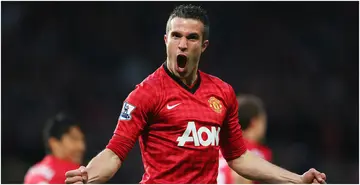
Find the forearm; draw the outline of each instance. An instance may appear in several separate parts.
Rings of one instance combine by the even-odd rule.
[[[234,184],[251,184],[254,183],[250,180],[243,177],[233,170],[232,171],[232,176]]]
[[[109,149],[105,149],[90,161],[86,168],[87,168],[88,176],[88,183],[97,184],[101,184],[106,182],[111,179],[116,172],[117,172],[121,165],[121,161],[117,155]]]
[[[290,172],[277,166],[272,164],[257,156],[248,151],[238,158],[228,162],[229,166],[237,173],[245,178],[266,183],[278,183],[276,184],[285,183],[302,183],[300,175]]]

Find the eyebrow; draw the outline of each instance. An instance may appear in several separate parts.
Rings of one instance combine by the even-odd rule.
[[[192,38],[192,37],[197,39],[201,36],[197,33],[191,33],[186,37],[191,38]]]
[[[173,31],[172,30],[171,35],[181,35],[181,36],[183,35],[179,32],[177,31]]]
[[[200,38],[200,35],[197,33],[194,32],[189,34],[185,37],[189,38],[193,37],[196,38]],[[172,30],[171,35],[178,35],[182,36],[184,35],[177,31],[173,31]]]

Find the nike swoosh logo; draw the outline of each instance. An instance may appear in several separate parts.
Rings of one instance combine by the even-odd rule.
[[[167,109],[170,110],[181,104],[182,103],[179,103],[171,106],[167,105]]]

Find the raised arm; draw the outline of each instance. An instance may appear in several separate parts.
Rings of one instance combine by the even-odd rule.
[[[91,160],[89,164],[85,167],[70,171],[66,173],[66,183],[94,183],[98,184],[107,182],[117,172],[129,151],[130,151],[147,123],[148,115],[153,111],[154,105],[153,99],[156,92],[152,90],[151,86],[143,83],[138,85],[134,91],[130,93],[124,102],[122,110],[113,136],[104,150]]]
[[[278,183],[276,184],[285,183],[325,183],[326,178],[325,174],[319,172],[314,169],[311,169],[307,172],[302,175],[295,174],[270,163],[246,150],[242,137],[242,133],[238,119],[238,105],[236,100],[236,96],[232,88],[228,87],[230,88],[227,101],[228,109],[228,115],[226,119],[220,134],[221,138],[220,140],[220,144],[223,156],[227,161],[229,165],[237,174],[242,176],[248,179],[258,181],[265,183]]]
[[[121,165],[121,161],[119,157],[113,152],[109,149],[105,149],[92,159],[86,167],[79,167],[81,168],[75,170],[69,171],[65,174],[67,178],[66,179],[65,183],[69,184],[76,183],[88,183],[101,184],[106,182],[111,179],[116,172],[117,172]]]
[[[228,161],[229,166],[238,174],[246,178],[257,181],[267,183],[274,183],[278,184],[287,183],[299,184],[310,183],[325,183],[326,178],[325,174],[319,172],[314,169],[311,169],[302,175],[299,175],[286,170],[275,165],[255,155],[248,151],[241,156],[233,160]]]

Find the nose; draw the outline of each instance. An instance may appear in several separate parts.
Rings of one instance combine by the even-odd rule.
[[[185,51],[187,48],[187,39],[183,37],[183,39],[182,37],[179,43],[178,47],[181,51]]]

